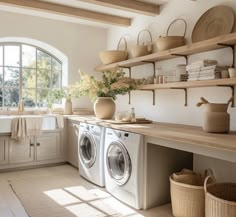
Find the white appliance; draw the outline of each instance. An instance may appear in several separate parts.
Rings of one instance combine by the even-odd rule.
[[[78,142],[79,163],[79,167],[80,175],[89,181],[93,183],[102,187],[103,187],[105,182],[104,179],[104,136],[105,131],[104,127],[83,123],[81,123],[80,126]]]
[[[143,155],[144,157],[143,148],[143,136],[138,134],[116,130],[111,129],[107,128],[105,135],[105,145],[104,150],[105,156],[105,160],[104,164],[105,168],[105,183],[107,191],[118,199],[131,206],[137,209],[143,209]]]

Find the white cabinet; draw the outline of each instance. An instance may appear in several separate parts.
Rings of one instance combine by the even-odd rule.
[[[39,137],[36,138],[36,160],[49,160],[59,158],[61,155],[61,144],[60,133],[58,132],[54,132],[52,133],[45,133]]]
[[[20,141],[10,139],[9,146],[9,163],[23,163],[30,162],[34,161],[35,153],[34,142],[34,138],[31,138]]]
[[[8,161],[8,137],[0,137],[0,164],[6,164]]]
[[[67,135],[67,158],[68,162],[77,167],[78,167],[78,142],[79,126],[79,122],[75,121],[68,120]]]
[[[34,137],[20,141],[10,139],[9,146],[9,163],[11,164],[22,163],[27,163],[32,162],[36,163],[39,161],[45,161],[45,163],[50,163],[50,160],[54,160],[62,158],[61,132],[58,132],[54,131],[52,132],[45,132],[41,135],[37,137]],[[0,152],[2,148],[0,144]],[[1,157],[0,160],[1,162]]]

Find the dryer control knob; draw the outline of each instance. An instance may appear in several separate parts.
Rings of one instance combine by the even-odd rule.
[[[89,130],[89,126],[86,126],[86,129]]]
[[[118,133],[117,134],[118,138],[122,138],[120,137],[122,136],[120,132]]]

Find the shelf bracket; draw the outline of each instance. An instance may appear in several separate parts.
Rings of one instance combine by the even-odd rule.
[[[131,67],[128,67],[118,66],[119,68],[128,69],[129,76],[130,80],[132,76],[131,70]],[[131,103],[131,91],[128,92],[128,98],[129,96],[128,101],[129,106]]]
[[[178,54],[173,53],[172,55],[171,53],[172,56],[183,57],[185,58],[186,64],[187,66],[188,64],[188,55]]]
[[[156,104],[155,95],[156,97],[155,90],[145,89],[147,90],[143,89],[140,91],[151,91],[153,95],[153,106],[157,105]]]
[[[185,102],[184,106],[187,107],[188,105],[188,93],[187,88],[172,88],[170,89],[184,90],[185,98]]]
[[[156,62],[154,61],[142,61],[140,62],[148,63],[153,65],[153,75],[155,79],[156,76]]]
[[[218,45],[231,48],[233,53],[233,62],[232,66],[234,69],[235,65],[235,45],[226,44],[222,43],[218,43]]]
[[[234,108],[235,106],[235,86],[233,85],[218,85],[216,86],[223,87],[229,87],[231,90],[233,99],[232,102],[231,107]]]

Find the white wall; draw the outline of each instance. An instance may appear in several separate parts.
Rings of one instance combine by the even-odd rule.
[[[105,49],[107,41],[107,30],[100,28],[93,27],[60,21],[52,20],[44,18],[11,13],[1,11],[0,16],[0,39],[3,37],[18,37],[29,38],[40,41],[54,47],[66,55],[68,59],[68,83],[72,84],[79,80],[78,69],[85,71],[83,72],[94,73],[94,66],[99,64],[98,52]],[[74,106],[86,107],[91,105],[90,101],[84,98],[83,98]]]
[[[230,98],[231,90],[228,88],[217,87],[219,88],[206,88],[188,89],[188,107],[184,107],[184,92],[181,90],[166,90],[156,91],[156,106],[152,106],[152,96],[151,92],[139,92],[141,91],[132,92],[131,105],[128,105],[128,96],[122,96],[117,99],[117,110],[128,110],[132,107],[135,107],[137,116],[143,116],[150,119],[161,122],[166,122],[200,126],[202,122],[202,113],[205,108],[198,108],[195,106],[201,96],[203,96],[211,102],[225,102]],[[140,31],[147,28],[151,31],[154,41],[161,35],[165,35],[166,30],[171,21],[177,18],[183,18],[188,22],[187,36],[188,42],[190,42],[192,29],[199,18],[206,10],[216,5],[222,4],[230,6],[233,8],[236,15],[236,0],[230,0],[226,1],[222,0],[199,0],[195,1],[185,0],[170,0],[161,10],[161,15],[156,17],[150,17],[140,16],[133,20],[132,26],[128,28],[119,28],[115,27],[109,30],[108,37],[108,48],[112,49],[116,48],[119,38],[123,35],[125,35],[128,41],[128,46],[129,48],[136,43],[136,39],[139,32]],[[227,48],[228,49],[190,56],[190,62],[205,58],[212,59],[210,58],[217,59],[221,65],[232,65],[232,59],[231,50]],[[152,75],[153,71],[152,66],[147,64],[148,65],[131,68],[133,77],[144,77]],[[185,63],[184,58],[177,58],[177,59],[159,62],[156,67],[162,67],[162,69],[167,70],[174,69],[175,65]],[[236,130],[236,108],[232,109],[229,109],[231,116],[231,129]],[[183,28],[180,23],[170,31],[175,34],[181,34]]]

